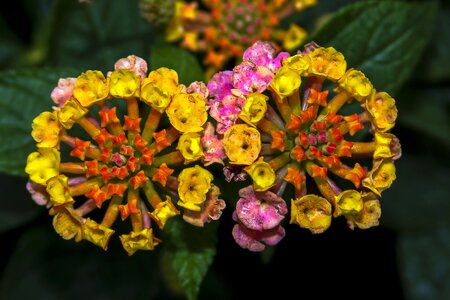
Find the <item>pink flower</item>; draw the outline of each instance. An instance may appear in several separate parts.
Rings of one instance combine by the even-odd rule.
[[[148,69],[147,64],[147,62],[143,59],[134,55],[130,55],[125,58],[122,58],[117,61],[114,66],[116,70],[119,69],[129,69],[133,71],[142,78],[142,80],[146,78],[146,74]]]
[[[238,245],[243,248],[255,252],[259,252],[264,250],[266,245],[273,246],[279,243],[285,235],[285,231],[283,227],[279,225],[274,228],[269,230],[259,231],[252,230],[247,228],[241,224],[236,224],[233,228],[232,233],[233,237]],[[235,214],[233,214],[233,219],[236,220]]]
[[[218,198],[220,194],[220,189],[213,185],[208,193],[205,201],[202,205],[200,211],[185,210],[183,215],[183,219],[187,222],[191,224],[196,226],[203,227],[204,223],[208,223],[214,220],[218,220],[222,214],[222,210],[227,206],[224,200]]]
[[[46,205],[47,207],[51,207],[50,196],[46,190],[46,187],[42,185],[34,183],[35,182],[28,181],[26,185],[28,192],[30,192],[32,198],[35,202],[37,204],[41,206],[42,206]]]
[[[240,198],[236,205],[236,209],[233,215],[233,219],[239,223],[234,226],[232,234],[238,245],[251,251],[261,251],[265,248],[264,244],[269,245],[275,245],[284,237],[285,233],[284,229],[280,224],[288,210],[285,201],[280,197],[274,193],[269,191],[263,192],[255,192],[253,186],[249,186],[239,191]]]
[[[279,53],[277,57],[274,57],[276,49],[270,42],[256,41],[251,47],[247,48],[243,55],[243,59],[249,61],[253,62],[256,66],[264,66],[268,68],[273,72],[276,72],[281,66],[281,61],[286,58],[290,56],[290,54],[286,52]]]
[[[240,190],[239,193],[240,198],[236,205],[236,214],[240,222],[249,229],[260,231],[275,228],[284,218],[284,216],[287,212],[287,207],[285,201],[274,193],[269,191],[263,192],[255,192],[252,185]]]
[[[207,87],[204,83],[199,81],[194,81],[196,82],[193,82],[187,87],[186,92],[190,94],[195,93],[196,93],[202,96],[202,98],[206,100],[208,98],[209,94],[208,88]]]
[[[224,98],[225,96],[230,95],[231,95],[231,90],[233,87],[231,81],[231,77],[233,73],[232,71],[226,70],[228,71],[224,71],[216,73],[208,83],[207,86],[211,97],[212,97],[216,100],[220,100]]]
[[[206,166],[216,162],[222,164],[225,157],[223,146],[223,141],[218,139],[216,134],[215,136],[215,131],[214,126],[208,121],[206,128],[202,137],[201,142],[205,156],[204,161]]]
[[[245,100],[244,98],[232,95],[227,95],[220,101],[211,101],[210,115],[218,122],[217,128],[217,132],[221,134],[225,133],[228,128],[235,124],[238,118],[243,106],[245,105]]]
[[[261,93],[265,90],[272,80],[274,75],[272,71],[267,67],[263,66],[259,66],[250,61],[246,61],[236,66],[233,70],[232,81],[233,87],[239,90],[245,95],[255,92]]]
[[[51,97],[55,104],[59,107],[63,106],[65,102],[69,100],[72,97],[73,93],[73,89],[75,88],[75,84],[76,78],[61,78],[58,82],[58,86],[54,88],[52,92],[51,93]]]

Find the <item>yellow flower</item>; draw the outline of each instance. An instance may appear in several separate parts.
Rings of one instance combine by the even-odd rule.
[[[380,131],[385,132],[389,130],[394,127],[397,116],[397,109],[395,104],[395,100],[386,92],[380,92],[375,94],[371,97],[366,100],[366,106],[368,111],[373,118],[373,122],[376,129]]]
[[[347,68],[347,64],[343,55],[343,54],[337,51],[332,47],[327,48],[318,48],[311,52],[307,54],[311,60],[311,68],[310,73],[319,76],[324,77],[330,80],[335,81],[339,80],[344,74]]]
[[[146,83],[145,79],[143,85],[141,92],[141,98],[145,103],[149,105],[153,108],[162,113],[163,113],[166,108],[169,104],[171,100],[171,95],[164,91],[159,87],[155,85]]]
[[[267,104],[268,96],[258,93],[252,93],[247,96],[245,106],[243,107],[239,117],[241,119],[248,124],[253,126],[257,124],[264,116],[266,112],[267,108]]]
[[[281,98],[289,96],[296,92],[300,86],[301,82],[301,78],[297,72],[286,66],[282,66],[277,72],[274,77],[270,85],[273,89]]]
[[[172,218],[180,213],[177,209],[173,204],[169,196],[167,196],[166,201],[161,201],[156,207],[153,212],[149,213],[150,217],[156,222],[161,229],[163,229],[168,219]]]
[[[178,201],[178,205],[183,207],[189,210],[197,211],[201,211],[201,205],[206,199],[206,195],[209,190],[211,186],[211,182],[213,179],[213,175],[208,171],[197,165],[190,168],[183,169],[179,175],[178,180],[179,180],[178,193],[181,201]]]
[[[148,81],[158,86],[163,90],[167,92],[171,95],[176,94],[180,89],[178,81],[178,75],[176,71],[172,69],[161,67],[149,73],[148,77]]]
[[[361,101],[371,95],[373,90],[373,87],[371,83],[361,71],[353,69],[349,69],[339,81],[340,87],[349,93],[355,98],[360,101]]]
[[[37,147],[42,148],[48,148],[57,147],[59,139],[60,125],[54,112],[43,112],[34,119],[32,125],[32,131],[31,135],[37,143]]]
[[[66,128],[66,129],[70,129],[74,124],[77,121],[86,114],[88,110],[84,108],[77,102],[73,100],[69,100],[58,110],[56,111],[58,119],[62,126]]]
[[[324,232],[330,226],[331,222],[331,216],[332,208],[330,203],[326,199],[312,194],[308,194],[300,198],[291,201],[291,218],[290,223],[295,223],[299,225],[303,228],[309,229],[313,234],[316,234]]]
[[[296,55],[290,57],[282,61],[284,67],[285,66],[286,66],[293,70],[295,70],[299,75],[303,76],[307,76],[309,72],[309,70],[311,66],[311,62],[309,56],[300,54],[296,54]]]
[[[46,189],[50,196],[50,200],[51,200],[54,206],[62,205],[71,203],[75,202],[69,192],[68,182],[68,178],[64,175],[58,175],[48,180]]]
[[[256,160],[259,155],[261,148],[261,140],[259,131],[254,128],[249,126],[245,124],[236,124],[231,127],[225,132],[223,142],[225,153],[229,159],[231,164],[248,165],[252,164]]]
[[[373,169],[369,172],[369,176],[362,181],[363,186],[373,191],[376,195],[380,196],[382,191],[390,187],[392,183],[396,178],[396,169],[392,159],[383,159],[381,160],[375,160],[373,164]]]
[[[157,242],[154,238],[152,233],[152,229],[146,228],[142,230],[137,232],[132,231],[130,234],[126,234],[120,235],[120,239],[124,248],[127,252],[129,256],[133,255],[137,250],[153,250]]]
[[[361,195],[358,191],[354,190],[345,190],[335,197],[336,204],[335,209],[334,216],[354,214],[360,212],[363,207],[363,204]]]
[[[307,36],[307,32],[301,27],[293,23],[291,23],[289,28],[283,40],[283,46],[287,51],[291,51],[297,49],[301,43],[305,40]]]
[[[375,137],[376,148],[372,157],[376,160],[384,158],[390,158],[394,157],[398,153],[393,153],[392,150],[393,144],[395,145],[397,140],[398,140],[396,136],[392,134],[388,133],[380,132],[375,131],[374,135]]]
[[[182,90],[178,83],[178,74],[174,70],[166,68],[159,68],[159,69],[152,71],[147,78],[143,81],[141,91],[141,100],[150,105],[155,109],[162,113],[166,108],[168,106],[174,95],[178,94]]]
[[[119,69],[112,72],[110,76],[110,93],[112,97],[119,98],[129,98],[135,96],[139,96],[139,92],[141,79],[139,75],[137,75],[134,71],[127,69]]]
[[[83,227],[84,239],[102,248],[106,251],[108,247],[108,243],[111,236],[113,235],[115,231],[88,218],[87,218],[85,223]]]
[[[270,165],[266,162],[264,162],[261,156],[260,159],[244,169],[251,177],[253,181],[253,186],[255,191],[265,191],[271,187],[275,185],[276,174]]]
[[[100,71],[89,70],[83,73],[76,79],[75,86],[73,93],[74,98],[84,107],[88,107],[107,98],[109,93],[108,81]]]
[[[47,181],[51,178],[57,176],[59,173],[60,153],[57,149],[53,148],[39,148],[37,152],[33,152],[28,156],[26,165],[25,172],[30,175],[31,181],[42,185],[46,185]]]
[[[379,225],[379,219],[381,215],[381,208],[380,203],[375,194],[371,192],[363,195],[363,201],[364,201],[362,210],[356,215],[350,217],[349,220],[351,223],[351,227],[354,223],[359,229],[367,229]]]
[[[195,161],[199,159],[204,156],[201,145],[201,135],[198,133],[191,132],[187,133],[184,133],[180,138],[178,142],[177,148],[181,153],[185,159],[185,164]]]
[[[205,122],[206,122],[207,118],[206,106],[205,101],[199,94],[194,93],[192,94],[179,94],[174,97],[172,101],[167,108],[166,112],[169,118],[170,123],[178,130],[185,133],[188,132],[198,132],[204,129],[202,127]]]
[[[53,226],[56,232],[64,239],[69,240],[73,238],[78,242],[83,239],[82,221],[81,217],[74,209],[70,207],[66,207],[56,213],[53,219]]]

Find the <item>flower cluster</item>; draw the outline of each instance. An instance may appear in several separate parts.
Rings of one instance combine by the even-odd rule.
[[[285,53],[276,54],[274,47],[265,42],[258,42],[244,52],[243,62],[231,71],[223,71],[214,75],[208,85],[211,96],[211,115],[218,123],[218,132],[223,134],[223,145],[228,162],[223,171],[228,181],[252,179],[252,186],[242,189],[233,218],[238,222],[232,233],[238,245],[253,251],[260,251],[265,248],[262,242],[271,246],[283,238],[284,232],[279,224],[286,212],[284,200],[278,197],[283,195],[287,184],[292,184],[296,196],[291,200],[290,221],[315,233],[322,233],[330,226],[332,217],[344,216],[350,228],[358,227],[363,229],[378,225],[381,212],[379,199],[383,190],[388,189],[395,179],[394,161],[402,155],[399,141],[390,131],[395,123],[397,112],[394,99],[385,92],[377,91],[361,71],[348,68],[344,56],[333,48],[322,48],[313,43],[308,45],[305,51],[292,56]]]
[[[316,4],[317,0],[297,0],[293,1],[277,0],[229,0],[225,1],[219,0],[203,0],[202,4],[208,9],[199,9],[197,2],[176,1],[173,16],[167,27],[166,39],[170,42],[181,41],[181,46],[192,51],[205,53],[204,64],[209,67],[208,75],[220,70],[226,62],[233,58],[239,58],[247,47],[259,40],[275,40],[279,42],[279,47],[289,51],[297,48],[307,35],[304,29],[295,24],[291,24],[286,30],[279,27],[281,20],[297,11],[302,10]],[[148,18],[154,14],[147,4],[142,6],[142,13]],[[144,3],[159,2],[156,0],[140,0]]]
[[[55,105],[52,111],[43,112],[33,120],[32,136],[37,143],[37,150],[28,156],[26,170],[30,179],[27,187],[36,203],[47,206],[55,229],[64,239],[87,240],[106,250],[117,218],[131,221],[132,231],[120,234],[120,239],[129,256],[138,250],[150,250],[161,241],[154,236],[153,221],[161,231],[169,219],[182,213],[184,221],[199,227],[220,217],[225,206],[218,187],[213,184],[214,176],[207,168],[212,163],[223,164],[224,179],[229,183],[251,179],[251,185],[241,189],[232,218],[236,223],[231,233],[239,246],[254,251],[262,251],[265,247],[277,244],[285,235],[283,221],[289,211],[290,222],[315,233],[323,233],[331,224],[332,218],[344,216],[349,227],[365,229],[377,225],[381,214],[380,199],[382,193],[396,178],[394,161],[401,156],[400,141],[389,131],[394,127],[397,115],[395,101],[388,93],[376,90],[361,71],[348,67],[343,54],[332,48],[323,48],[313,43],[306,46],[305,51],[292,55],[278,51],[271,43],[258,41],[244,51],[242,62],[231,70],[216,73],[207,84],[195,82],[186,87],[178,82],[178,75],[174,70],[160,68],[147,74],[147,62],[135,56],[120,59],[106,76],[99,71],[88,70],[76,78],[61,79],[51,95]],[[288,184],[294,197],[287,196]],[[214,124],[208,121],[208,110]]]
[[[161,241],[153,235],[152,220],[162,230],[168,219],[180,214],[180,209],[184,210],[183,216],[186,221],[198,226],[220,217],[225,202],[218,198],[221,191],[212,183],[214,175],[199,165],[185,166],[194,162],[206,164],[221,160],[223,155],[213,129],[207,121],[207,89],[203,83],[195,82],[188,87],[179,84],[177,72],[163,67],[147,74],[147,63],[139,57],[131,56],[117,61],[114,71],[108,73],[106,77],[101,71],[90,70],[83,73],[78,77],[61,79],[51,95],[55,105],[52,111],[43,112],[32,121],[32,136],[37,143],[37,151],[29,154],[25,171],[29,174],[28,189],[37,203],[48,206],[55,231],[65,239],[86,240],[106,249],[110,238],[115,231],[112,224],[118,219],[131,221],[132,231],[119,235],[124,248],[130,256],[138,250],[151,250]],[[100,214],[94,210],[100,210],[104,215],[99,222],[91,218]],[[69,153],[69,158],[61,154],[64,149]],[[122,118],[118,117],[120,111],[126,111]]]

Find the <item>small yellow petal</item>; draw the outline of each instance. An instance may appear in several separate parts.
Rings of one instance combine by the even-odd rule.
[[[332,208],[330,203],[326,199],[312,194],[308,194],[300,198],[291,201],[291,218],[290,223],[295,223],[299,225],[303,228],[309,229],[313,234],[321,233],[328,229],[331,223],[331,214]]]
[[[178,192],[180,199],[178,205],[190,210],[197,211],[201,210],[201,205],[206,199],[206,195],[211,187],[211,183],[213,179],[213,175],[208,171],[197,165],[193,167],[187,168],[182,170],[178,177],[179,183],[178,188]]]
[[[125,98],[125,99],[136,96],[139,96],[139,92],[141,79],[134,71],[127,69],[119,69],[112,72],[110,76],[110,93],[112,97],[119,98]]]
[[[185,159],[185,164],[192,162],[204,157],[204,153],[201,146],[201,136],[199,133],[189,132],[183,134],[180,138],[178,142],[177,148],[181,153]]]
[[[373,91],[373,87],[371,83],[365,76],[361,71],[353,69],[349,69],[339,81],[340,87],[349,93],[358,100],[360,101],[366,98],[371,95]]]
[[[109,93],[108,81],[100,71],[88,70],[80,75],[76,80],[75,87],[73,91],[73,95],[76,100],[84,107],[89,107],[94,104],[106,99]]]
[[[60,154],[58,150],[54,148],[39,148],[37,152],[33,152],[28,156],[26,165],[25,172],[30,175],[30,180],[38,184],[45,185],[49,179],[58,175],[59,174]]]
[[[69,204],[75,202],[69,192],[68,182],[68,178],[64,175],[60,175],[52,178],[48,180],[46,189],[50,196],[51,203],[55,206]]]
[[[169,105],[166,110],[170,123],[178,130],[182,132],[198,132],[203,130],[202,126],[203,126],[207,119],[206,105],[204,99],[198,94],[195,93],[191,94],[178,94],[174,97]]]
[[[111,236],[113,235],[115,231],[103,225],[99,224],[92,220],[88,218],[84,224],[83,227],[84,239],[106,250],[107,250],[109,241]]]
[[[223,142],[225,153],[229,159],[232,164],[246,165],[250,165],[256,160],[259,155],[261,148],[261,140],[259,131],[254,128],[249,126],[245,124],[236,124],[231,127],[225,132]]]
[[[31,135],[37,143],[37,147],[42,148],[49,148],[56,147],[59,143],[60,124],[59,123],[55,112],[43,112],[33,120],[32,126],[33,130]]]
[[[248,124],[253,126],[257,124],[264,116],[267,110],[267,106],[268,96],[258,93],[253,93],[246,96],[246,102],[244,107],[243,107],[239,117],[241,119]]]
[[[276,93],[281,97],[286,97],[291,95],[299,89],[301,82],[301,77],[297,72],[286,66],[283,66],[278,70],[273,79],[271,83],[271,86]]]
[[[271,187],[275,185],[276,175],[274,171],[270,165],[266,162],[264,162],[262,156],[260,159],[244,169],[251,177],[253,181],[253,186],[255,191],[265,191]]]
[[[133,255],[137,250],[153,250],[157,242],[152,233],[152,229],[146,228],[138,232],[130,232],[130,234],[126,234],[120,235],[120,239],[124,248],[127,252],[129,256]]]

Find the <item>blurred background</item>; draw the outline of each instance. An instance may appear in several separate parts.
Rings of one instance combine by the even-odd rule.
[[[0,260],[0,299],[7,299],[173,299],[184,299],[187,288],[189,297],[227,299],[283,297],[307,298],[343,297],[350,299],[450,299],[450,111],[450,1],[381,1],[319,0],[318,4],[304,11],[294,13],[280,22],[280,28],[288,28],[292,21],[309,31],[308,41],[313,40],[323,46],[332,46],[345,55],[349,66],[363,71],[378,90],[386,90],[396,98],[399,115],[393,132],[402,142],[403,157],[396,162],[397,178],[392,187],[383,193],[380,226],[366,230],[349,230],[343,218],[334,219],[331,228],[321,235],[313,235],[297,226],[286,226],[287,235],[278,246],[260,253],[252,253],[237,246],[231,235],[233,224],[231,217],[232,209],[227,207],[218,225],[216,238],[217,252],[212,254],[210,268],[187,270],[187,277],[197,279],[181,283],[171,266],[171,255],[157,247],[153,253],[144,252],[128,257],[116,239],[112,240],[108,252],[84,242],[64,241],[54,232],[46,209],[34,203],[25,188],[27,179],[23,170],[27,155],[36,147],[30,135],[32,118],[51,107],[50,93],[60,77],[75,77],[82,71],[89,69],[109,70],[117,59],[132,54],[148,59],[151,70],[164,65],[178,71],[182,83],[205,79],[201,55],[164,42],[160,27],[149,24],[140,11],[138,0],[120,1],[95,0],[81,3],[74,0],[19,0],[0,3],[0,236],[3,254]],[[223,197],[235,197],[239,188],[225,190]],[[198,264],[203,264],[200,254]]]

